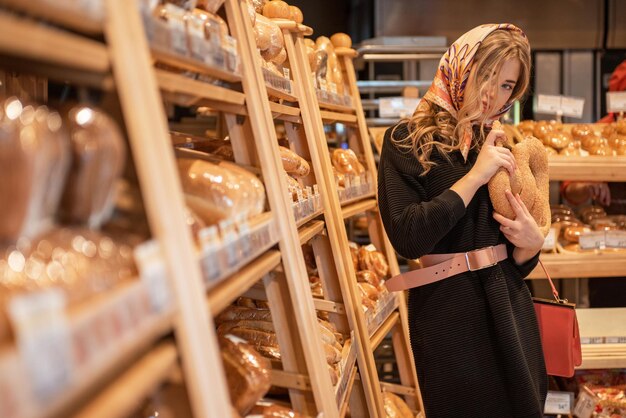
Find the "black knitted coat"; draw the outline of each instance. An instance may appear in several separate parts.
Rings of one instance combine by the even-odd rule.
[[[481,187],[466,209],[461,197],[449,188],[470,170],[477,158],[477,151],[471,150],[466,164],[459,152],[452,153],[450,164],[434,148],[430,159],[438,164],[422,177],[423,170],[413,154],[398,149],[390,140],[391,128],[385,134],[379,169],[379,208],[385,229],[396,251],[406,258],[412,259],[428,254],[463,252],[506,242],[510,257],[491,268],[461,274],[409,291],[408,312],[411,344],[427,418],[448,417],[480,418],[541,417],[547,390],[547,378],[538,329],[530,293],[523,280],[538,263],[538,255],[519,267],[510,255],[513,247],[499,231],[499,225],[492,217],[493,209],[486,186]],[[397,138],[407,137],[407,124],[400,124],[393,135]]]

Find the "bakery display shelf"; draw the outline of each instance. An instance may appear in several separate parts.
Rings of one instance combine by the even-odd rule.
[[[103,76],[109,74],[110,62],[106,46],[102,43],[67,31],[49,26],[45,26],[36,21],[0,10],[0,54],[11,58],[16,57],[34,63],[32,67],[37,71],[36,67],[42,65],[49,65],[56,69],[73,69],[70,74],[80,71]]]
[[[399,304],[397,294],[393,293],[386,293],[379,298],[374,311],[368,310],[365,314],[368,331],[371,341],[377,341],[375,336],[380,330],[382,326],[390,317],[394,311],[398,308]],[[378,345],[373,343],[374,347]],[[384,333],[381,338],[385,336]]]
[[[335,111],[323,110],[319,110],[324,124],[330,124],[339,122],[340,123],[351,124],[355,125],[357,122],[357,116],[353,114],[349,114],[341,113]]]
[[[266,68],[262,68],[262,72],[266,87],[268,96],[272,98],[280,99],[289,102],[296,102],[299,100],[293,94],[293,82],[288,78],[272,72]]]
[[[123,418],[132,414],[138,407],[138,401],[148,398],[170,375],[176,366],[178,357],[175,345],[171,342],[164,342],[152,349],[142,357],[109,385],[105,390],[101,392],[83,408],[71,417],[76,418]]]
[[[189,106],[197,104],[203,104],[215,109],[235,113],[245,113],[244,107],[245,97],[243,93],[223,87],[200,81],[167,71],[159,69],[155,69],[156,78],[159,87],[162,91],[170,94],[169,99],[183,106]]]
[[[52,2],[48,0],[31,0],[27,1],[19,0],[1,0],[0,5],[13,10],[19,11],[52,23],[78,31],[89,34],[96,34],[102,32],[102,3],[99,1],[93,1],[71,2],[71,6],[69,6],[70,2]]]
[[[151,47],[151,54],[154,60],[160,63],[183,70],[189,71],[200,74],[231,83],[236,83],[241,82],[241,76],[225,68],[200,61],[191,57],[185,56],[156,47]]]
[[[371,344],[373,349],[377,348],[386,336],[397,323],[401,317],[398,311],[394,311],[387,318],[371,336]]]
[[[340,413],[340,417],[345,415],[345,411],[347,407],[349,396],[356,374],[356,355],[357,349],[356,344],[353,344],[353,338],[348,339],[344,345],[349,343],[349,347],[343,347],[343,351],[348,353],[341,361],[339,367],[341,371],[339,381],[335,388],[335,399]]]
[[[549,156],[549,175],[551,181],[573,180],[584,181],[600,181],[619,182],[626,181],[626,156],[591,156],[581,157]]]
[[[589,277],[614,277],[618,275],[626,273],[626,258],[623,253],[598,252],[586,253],[575,253],[549,253],[541,254],[540,258],[548,271],[552,278],[559,279]],[[539,265],[529,274],[528,279],[546,279],[545,274]]]
[[[304,244],[323,231],[324,227],[324,221],[318,220],[310,221],[299,228],[298,232],[301,244]]]
[[[342,207],[342,214],[344,219],[348,218],[361,213],[371,210],[375,209],[377,205],[376,199],[372,198],[365,200]]]
[[[309,221],[319,216],[323,213],[323,207],[321,201],[321,197],[316,186],[314,189],[308,189],[308,197],[297,202],[293,202],[293,209],[297,227],[299,227]]]
[[[242,269],[223,280],[211,288],[207,294],[207,302],[210,308],[211,314],[215,316],[248,290],[263,277],[279,266],[281,259],[281,253],[275,250],[271,250],[266,252],[251,263],[247,265]]]
[[[113,289],[69,311],[66,319],[67,327],[52,334],[51,329],[59,324],[51,324],[46,333],[38,333],[29,340],[28,345],[25,340],[22,351],[19,346],[5,349],[0,357],[0,392],[10,410],[4,410],[0,403],[0,416],[9,418],[34,417],[56,417],[65,416],[84,398],[105,386],[107,380],[119,373],[140,354],[173,329],[173,308],[167,304],[154,304],[159,300],[153,298],[155,290],[143,281],[136,280]]]
[[[270,97],[283,100],[289,102],[298,102],[297,98],[292,94],[291,95],[291,90],[288,90],[274,87],[266,82],[266,86],[267,92]],[[284,79],[290,83],[292,82],[290,80]]]
[[[344,188],[343,190],[339,190],[339,196],[342,207],[345,207],[361,200],[367,199],[376,197],[372,187],[369,183],[364,183],[358,186],[353,186],[350,188]]]

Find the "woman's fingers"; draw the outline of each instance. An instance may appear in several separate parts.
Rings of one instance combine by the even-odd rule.
[[[530,213],[527,207],[524,203],[519,193],[518,192],[515,196],[515,197],[523,211],[526,216],[531,217]]]
[[[514,220],[509,219],[500,214],[494,211],[493,215],[494,219],[504,227],[508,227],[508,228],[512,229],[514,228],[516,224]]]

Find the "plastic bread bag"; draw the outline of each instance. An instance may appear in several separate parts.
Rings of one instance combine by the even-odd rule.
[[[263,184],[254,174],[235,164],[227,161],[219,162],[219,165],[231,171],[238,179],[242,196],[240,205],[238,208],[238,213],[245,214],[244,216],[248,218],[256,216],[262,213],[265,208],[265,201],[266,197],[265,192],[265,188]]]
[[[124,140],[121,132],[116,123],[105,113],[86,106],[78,106],[71,109],[67,115],[67,125],[70,137],[72,156],[72,161],[65,189],[63,194],[60,212],[61,219],[68,223],[88,225],[93,228],[98,228],[107,221],[113,210],[115,186],[122,173],[125,162],[126,153]]]
[[[208,225],[214,225],[223,220],[234,217],[242,199],[239,182],[234,174],[229,170],[207,161],[183,158],[178,158],[177,163],[183,189],[187,205]]]
[[[279,54],[284,47],[284,39],[281,28],[266,17],[261,15],[256,15],[255,34],[257,46],[262,53],[265,60],[270,60]]]

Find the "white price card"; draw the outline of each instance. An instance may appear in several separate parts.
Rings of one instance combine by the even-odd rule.
[[[606,236],[605,231],[594,231],[587,233],[581,234],[579,240],[579,244],[581,249],[604,249],[606,246]]]
[[[595,410],[597,403],[599,400],[592,392],[585,387],[580,390],[573,412],[574,415],[579,418],[591,418]]]
[[[574,397],[574,393],[568,392],[564,392],[548,391],[545,403],[544,409],[544,413],[547,414],[559,415],[560,414],[570,414],[572,408]]]
[[[73,371],[73,360],[70,328],[65,313],[67,303],[65,294],[59,289],[50,289],[43,291],[30,293],[13,297],[9,303],[9,315],[16,333],[18,349],[21,359],[25,363],[35,396],[41,403],[45,403],[59,394],[71,383]]]
[[[611,230],[606,232],[605,236],[606,242],[606,246],[614,248],[626,248],[626,231],[618,230]]]
[[[622,112],[626,112],[626,92],[607,92],[606,96],[607,108],[607,112],[613,112],[617,113]]]
[[[550,95],[538,94],[537,97],[536,109],[534,110],[538,113],[551,114],[558,114],[561,110],[561,96],[555,95]]]
[[[288,68],[283,68],[283,75],[286,79],[290,79],[290,69]]]
[[[399,97],[392,97],[388,98],[379,98],[379,114],[381,118],[391,118],[398,117],[403,118],[412,115],[420,101],[420,99]]]
[[[140,275],[141,280],[147,287],[150,298],[151,305],[154,312],[162,312],[168,307],[170,300],[167,279],[167,270],[159,241],[151,240],[138,245],[134,250],[134,256]]]
[[[585,99],[576,97],[563,96],[561,99],[561,111],[563,115],[576,118],[582,118],[584,109]]]

